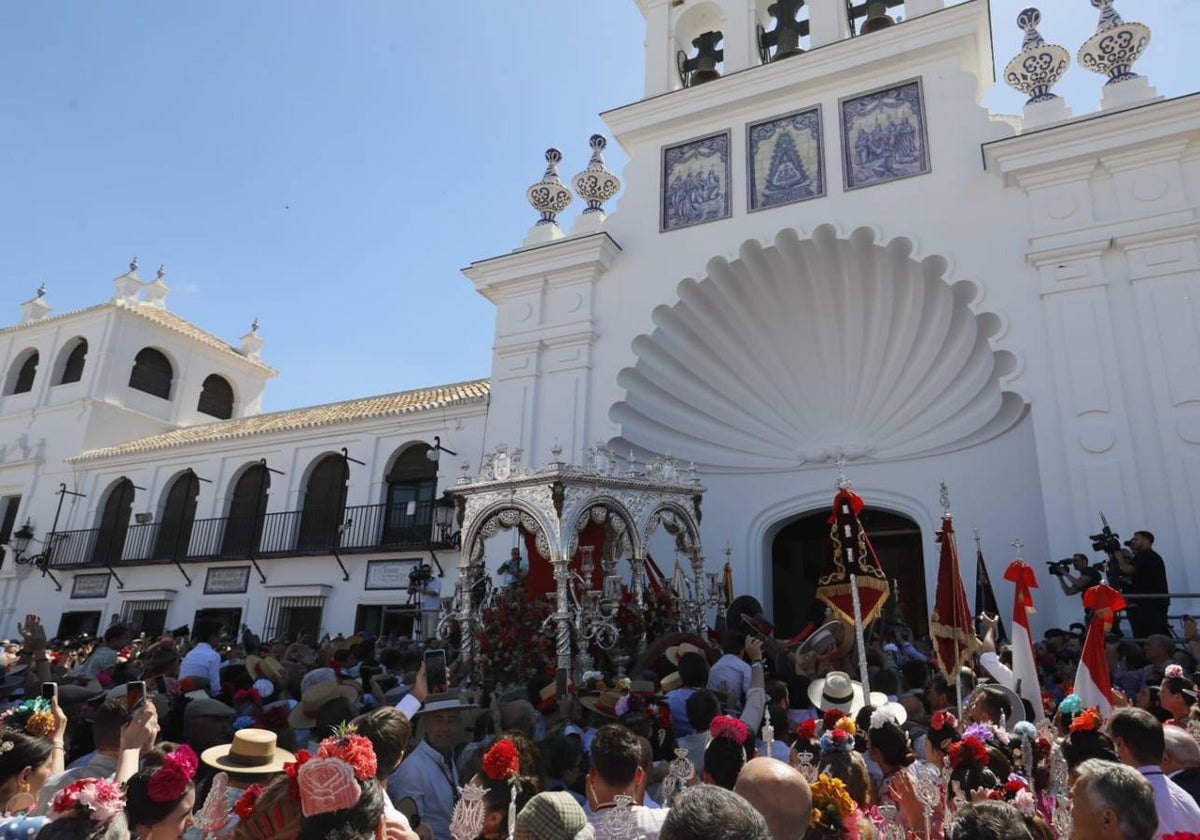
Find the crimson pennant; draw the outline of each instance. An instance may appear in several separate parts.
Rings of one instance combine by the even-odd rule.
[[[979,647],[966,597],[964,584],[961,575],[951,516],[947,513],[943,518],[942,528],[936,537],[941,548],[934,608],[930,620],[930,634],[934,644],[938,665],[948,679],[955,680],[959,670]]]
[[[863,528],[858,517],[863,508],[863,499],[844,487],[836,494],[829,519],[830,531],[829,551],[817,587],[816,596],[833,610],[836,618],[853,626],[855,622],[850,576],[855,575],[859,593],[862,623],[864,627],[877,617],[890,593],[888,583],[866,532]]]

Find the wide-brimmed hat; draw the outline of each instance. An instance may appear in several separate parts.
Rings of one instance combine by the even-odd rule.
[[[618,701],[624,696],[623,692],[612,689],[608,689],[597,694],[582,696],[579,700],[580,704],[595,714],[615,719],[617,718],[615,707]]]
[[[530,799],[517,816],[513,835],[516,840],[543,840],[543,838],[572,838],[589,823],[586,815],[582,808],[569,792],[543,792]]]
[[[58,696],[60,703],[72,703],[76,702],[85,703],[105,696],[107,692],[101,684],[96,679],[90,679],[85,684],[63,683],[58,684]]]
[[[673,666],[678,667],[680,658],[686,653],[692,652],[700,654],[707,661],[706,651],[695,645],[689,642],[684,642],[667,648],[663,655]]]
[[[263,677],[267,678],[279,685],[285,685],[288,681],[286,671],[281,663],[273,656],[262,657],[257,655],[248,655],[245,660],[245,667],[253,681]]]
[[[880,692],[871,692],[869,698],[865,698],[861,683],[850,678],[847,673],[840,671],[831,671],[823,677],[813,680],[808,687],[808,696],[813,705],[822,711],[836,708],[852,717],[868,703],[877,708],[885,706],[888,702],[887,696]]]
[[[429,694],[424,704],[413,716],[446,711],[459,711],[477,708],[476,704],[467,700],[455,692]]]
[[[796,652],[797,656],[803,656],[809,654],[825,657],[839,658],[847,653],[854,644],[855,636],[850,627],[843,622],[835,619],[819,627],[801,643]]]
[[[1024,704],[1021,697],[1012,689],[998,683],[980,683],[964,700],[962,717],[966,717],[965,709],[970,709],[978,693],[985,688],[995,690],[1003,694],[1007,697],[1012,714],[1006,716],[1005,723],[1007,730],[1012,730],[1016,723],[1026,720],[1026,714]]]
[[[678,689],[683,687],[683,680],[682,676],[678,671],[674,671],[661,679],[660,684],[661,691],[665,694],[673,690]]]
[[[246,728],[235,732],[231,743],[212,747],[202,752],[201,761],[210,766],[237,775],[282,773],[284,764],[295,761],[295,755],[278,747],[276,734],[269,730]]]
[[[309,729],[316,725],[317,714],[321,706],[330,700],[341,696],[353,704],[358,698],[359,694],[357,687],[352,684],[326,680],[314,684],[304,691],[299,702],[289,713],[288,722],[295,729]]]

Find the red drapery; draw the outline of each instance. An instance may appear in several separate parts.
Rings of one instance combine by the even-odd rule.
[[[555,584],[552,567],[548,559],[542,556],[536,546],[536,535],[522,532],[528,559],[528,573],[526,579],[526,588],[530,598],[555,593]],[[592,588],[603,589],[603,572],[600,561],[604,550],[606,533],[604,525],[590,521],[579,534],[579,548],[570,560],[569,567],[574,570],[579,570],[581,564],[583,547],[593,546],[593,560],[594,566]]]

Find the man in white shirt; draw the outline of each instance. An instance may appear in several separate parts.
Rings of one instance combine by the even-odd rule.
[[[1154,835],[1155,840],[1183,832],[1193,832],[1200,828],[1200,807],[1187,791],[1166,777],[1160,765],[1166,744],[1162,724],[1147,711],[1137,708],[1121,708],[1114,711],[1109,721],[1108,731],[1122,763],[1135,769],[1144,776],[1154,790],[1155,807],[1158,817],[1158,828]]]
[[[621,812],[622,806],[617,804],[617,797],[629,797],[633,802],[645,785],[644,771],[641,765],[641,746],[637,735],[627,728],[618,724],[608,724],[598,730],[591,744],[591,767],[587,775],[588,819],[595,832],[596,840],[616,840],[628,837],[641,837],[647,840],[656,840],[668,809],[653,809],[635,804],[625,806],[631,813],[627,815]]]
[[[213,695],[219,694],[221,690],[220,672],[221,658],[214,646],[220,643],[224,630],[217,621],[201,620],[195,627],[193,639],[200,641],[184,656],[179,669],[179,679],[191,678],[202,678],[208,680],[208,692]]]
[[[685,703],[690,723],[697,730],[693,734],[677,739],[678,747],[688,750],[688,757],[694,767],[698,779],[703,774],[704,754],[711,739],[709,729],[712,719],[721,713],[718,694],[709,690],[693,693]],[[761,640],[751,637],[744,639],[744,654],[752,661],[747,667],[751,672],[751,681],[745,696],[745,704],[739,718],[753,734],[760,733],[766,702],[764,666],[762,662],[763,646]]]
[[[723,648],[724,654],[710,669],[707,687],[723,698],[728,697],[728,705],[736,711],[740,711],[750,688],[751,676],[751,666],[744,660],[742,655],[746,644],[746,634],[741,632],[728,632],[725,637]]]
[[[422,640],[427,643],[437,637],[437,626],[441,608],[441,579],[432,574],[430,564],[423,564],[421,568],[422,573],[428,576],[423,587],[420,591],[421,599],[421,620]]]
[[[423,826],[428,826],[435,840],[450,840],[450,823],[459,788],[466,780],[460,779],[452,752],[461,733],[460,715],[463,710],[474,708],[474,704],[464,703],[457,694],[435,694],[428,697],[427,702],[420,712],[425,733],[424,739],[400,764],[390,777],[387,792],[392,801],[398,803],[407,798],[412,799]]]

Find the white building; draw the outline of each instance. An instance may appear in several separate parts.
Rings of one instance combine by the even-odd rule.
[[[646,98],[603,115],[628,157],[618,210],[583,214],[569,232],[552,223],[566,192],[552,177],[530,190],[543,218],[514,252],[473,263],[465,273],[497,310],[491,379],[260,416],[255,410],[270,369],[257,359],[261,339],[252,331],[237,351],[166,312],[163,289],[123,274],[113,303],[53,318],[35,297],[19,325],[0,332],[5,389],[0,401],[0,494],[8,498],[0,541],[29,516],[39,538],[53,528],[59,482],[85,497],[65,497],[50,568],[65,588],[6,559],[0,570],[3,609],[58,614],[147,614],[170,627],[194,621],[198,610],[234,610],[257,631],[310,626],[333,632],[384,627],[384,610],[405,603],[401,580],[415,559],[438,560],[453,579],[452,520],[436,527],[434,499],[455,479],[426,456],[436,437],[470,461],[502,442],[540,466],[556,444],[575,457],[598,440],[641,461],[665,453],[696,464],[708,488],[702,529],[712,567],[728,541],[738,590],[758,595],[783,630],[795,627],[809,606],[839,455],[869,510],[865,523],[913,621],[924,620],[935,582],[939,481],[950,485],[961,550],[969,558],[971,529],[979,528],[996,583],[1018,537],[1031,563],[1084,550],[1103,510],[1119,533],[1153,530],[1177,592],[1200,590],[1194,547],[1200,539],[1200,223],[1200,97],[1162,100],[1141,76],[1106,85],[1100,112],[1073,117],[1058,98],[1029,104],[1022,119],[992,115],[978,103],[993,82],[992,33],[984,0],[943,8],[941,0],[887,2],[899,25],[839,0],[768,4],[767,0],[637,0],[646,20]],[[128,382],[143,346],[163,356],[173,377],[163,397]],[[200,425],[199,393],[213,373],[232,391],[231,419]],[[1042,576],[1040,621],[1074,619],[1079,610]],[[1084,44],[1080,60],[1118,76],[1130,63],[1099,44]],[[93,347],[78,384],[58,384],[77,335]],[[1030,33],[1021,55],[1054,69],[1061,56]],[[16,388],[31,349],[40,355],[30,389]],[[1122,26],[1138,46],[1141,30],[1107,15],[1102,27]],[[611,178],[595,161],[593,194]]]

